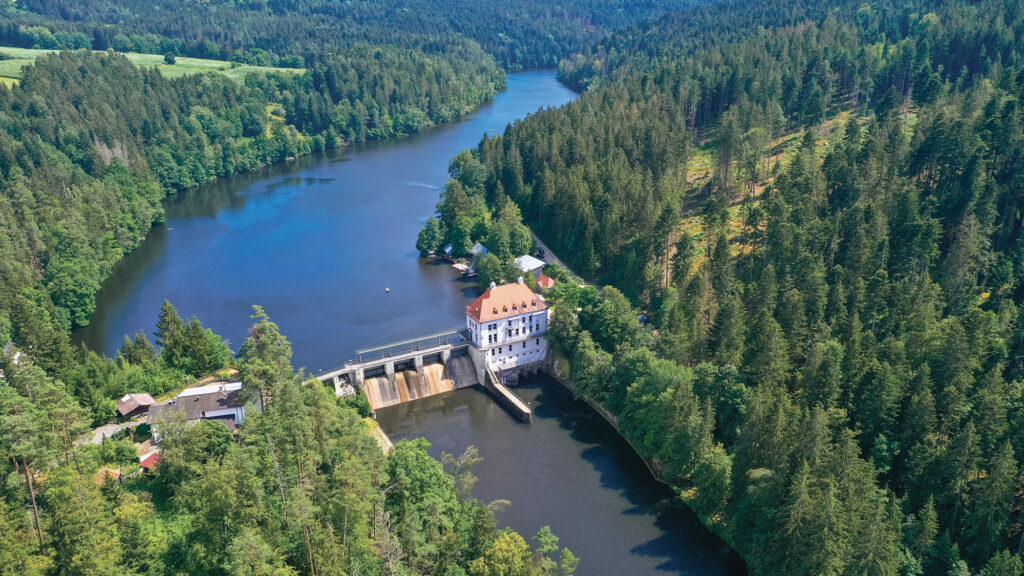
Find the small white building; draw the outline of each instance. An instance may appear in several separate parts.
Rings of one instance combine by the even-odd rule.
[[[514,368],[546,359],[548,346],[545,335],[548,327],[549,311],[543,297],[532,292],[521,277],[518,283],[496,286],[493,282],[488,290],[467,307],[466,325],[470,332],[473,345],[482,352],[489,368],[498,371]]]
[[[545,262],[531,255],[524,255],[515,259],[515,264],[523,273],[532,275],[535,279],[540,277],[543,273]]]

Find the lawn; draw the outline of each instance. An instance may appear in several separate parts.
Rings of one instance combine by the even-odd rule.
[[[165,64],[163,55],[131,53],[122,54],[138,66],[155,67],[167,78],[178,78],[186,75],[212,72],[221,73],[235,81],[241,82],[247,74],[255,72],[281,72],[302,73],[304,69],[255,66],[239,64],[232,68],[233,63],[228,61],[183,57],[177,57],[174,65]],[[0,60],[0,83],[14,85],[20,77],[24,66],[31,65],[40,54],[57,52],[56,50],[30,49],[0,46],[0,52],[6,59]]]

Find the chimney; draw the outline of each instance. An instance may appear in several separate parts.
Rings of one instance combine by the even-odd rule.
[[[523,276],[519,276],[518,279],[518,283],[520,284],[524,284],[524,280]]]
[[[490,284],[490,288],[492,289],[496,288],[496,284],[493,280]]]

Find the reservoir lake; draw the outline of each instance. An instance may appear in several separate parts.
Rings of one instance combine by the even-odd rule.
[[[501,134],[508,124],[546,107],[558,107],[576,98],[549,70],[509,74],[507,90],[460,122],[432,127],[412,136],[352,147],[237,176],[176,195],[165,203],[166,223],[154,228],[139,248],[120,262],[97,296],[98,307],[91,324],[75,333],[75,340],[114,356],[125,334],[152,333],[162,300],[169,299],[186,319],[194,315],[238,350],[251,324],[252,305],[261,305],[293,344],[293,364],[313,373],[339,366],[362,348],[462,327],[466,307],[477,295],[476,286],[445,263],[420,258],[414,247],[418,230],[433,212],[446,179],[449,160],[461,150],[476,146],[483,134]],[[726,575],[746,573],[741,559],[710,532],[667,486],[653,479],[642,461],[606,421],[553,380],[544,376],[529,378],[515,392],[535,409],[532,424],[520,424],[479,389],[465,389],[379,410],[377,419],[393,441],[424,436],[432,443],[431,454],[459,453],[474,444],[484,460],[473,470],[480,479],[473,494],[483,502],[507,498],[512,505],[497,514],[499,526],[510,526],[528,539],[547,524],[580,559],[579,576],[618,576],[651,574]]]

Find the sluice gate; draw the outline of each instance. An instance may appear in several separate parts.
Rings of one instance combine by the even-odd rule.
[[[347,386],[364,393],[373,410],[473,385],[479,382],[472,361],[468,356],[469,336],[464,330],[455,330],[419,338],[356,351],[356,360],[350,361],[340,368],[317,375],[320,381],[334,385],[338,395],[344,395]]]
[[[482,352],[473,347],[467,330],[453,330],[416,339],[357,351],[357,358],[336,369],[319,374],[317,378],[324,383],[333,385],[338,396],[363,392],[373,410],[480,384],[500,403],[520,420],[529,422],[531,415],[530,409],[502,384],[497,376],[487,368]]]

